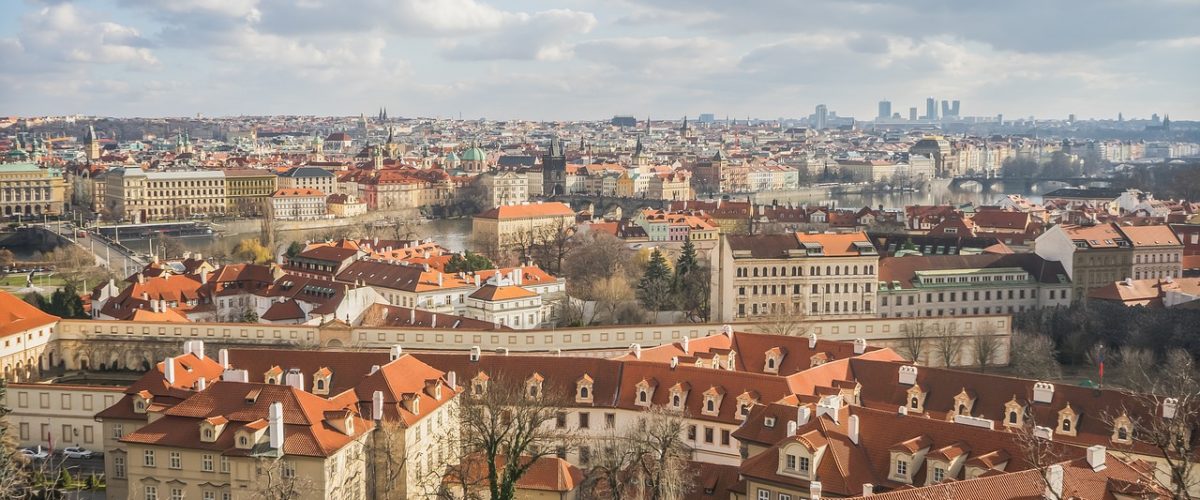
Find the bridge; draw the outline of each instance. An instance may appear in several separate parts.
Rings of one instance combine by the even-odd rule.
[[[622,209],[622,213],[628,216],[643,208],[653,208],[657,209],[666,208],[669,204],[669,200],[628,197],[603,196],[582,194],[571,194],[567,195],[557,195],[546,199],[550,201],[558,201],[567,204],[577,211],[585,209],[592,203],[595,207],[596,215],[603,215],[618,206]]]
[[[952,178],[949,187],[953,190],[966,190],[978,185],[983,191],[996,192],[1046,192],[1065,187],[1111,187],[1113,180],[1101,178],[1077,177],[1056,177],[1052,178],[1024,177],[965,176]]]

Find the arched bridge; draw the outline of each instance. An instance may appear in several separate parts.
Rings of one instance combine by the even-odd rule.
[[[1034,177],[996,177],[974,176],[963,176],[952,178],[949,187],[955,190],[963,190],[972,189],[977,185],[982,191],[1001,192],[1047,192],[1058,188],[1083,186],[1092,187],[1109,187],[1113,184],[1111,180],[1101,178],[1073,177],[1040,178]]]

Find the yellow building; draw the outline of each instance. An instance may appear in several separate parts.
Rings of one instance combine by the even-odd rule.
[[[63,212],[66,185],[61,171],[53,168],[42,168],[33,163],[19,162],[17,163],[0,163],[0,205],[6,217],[20,214],[24,216],[58,215]]]
[[[560,202],[538,203],[532,204],[512,205],[496,207],[473,217],[472,236],[477,244],[499,249],[542,243],[553,236],[556,232],[568,230],[575,226],[575,212],[568,206]]]
[[[227,206],[226,212],[245,216],[262,214],[264,210],[263,204],[269,201],[271,195],[276,189],[278,176],[269,170],[259,169],[237,169],[225,171]]]

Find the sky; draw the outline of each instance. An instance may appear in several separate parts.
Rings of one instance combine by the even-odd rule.
[[[1115,118],[1121,112],[1127,119],[1167,113],[1175,120],[1200,118],[1200,0],[1179,0],[583,0],[0,0],[0,115],[205,116],[287,114],[372,115],[385,105],[390,116],[550,120],[596,120],[618,115],[672,119],[706,113],[737,118],[804,117],[822,102],[839,115],[873,119],[879,100],[891,100],[894,113],[924,107],[925,97],[960,100],[964,116]]]

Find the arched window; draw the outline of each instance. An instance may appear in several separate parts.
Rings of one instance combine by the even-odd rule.
[[[1017,412],[1015,411],[1010,411],[1008,420],[1010,424],[1016,424],[1017,422]]]
[[[758,268],[754,268],[753,271],[753,275],[754,277],[758,277],[759,276],[759,272]]]
[[[647,402],[647,392],[644,390],[640,391],[639,392],[639,402],[643,403]]]
[[[743,416],[747,416],[749,411],[750,405],[748,404],[742,404],[740,408],[740,414]]]
[[[322,379],[318,379],[316,385],[316,389],[319,390],[324,390],[325,388],[325,381]]]
[[[1128,431],[1126,427],[1123,426],[1118,428],[1118,433],[1117,431],[1118,439],[1121,440],[1127,440],[1128,438]]]
[[[859,269],[857,265],[856,264],[853,268],[853,274],[857,275],[858,273],[859,275]]]
[[[672,401],[673,406],[678,407],[680,406],[680,398],[678,394],[674,395],[673,394]]]
[[[958,413],[961,414],[965,414],[966,412],[966,410],[965,405],[961,404],[958,407]]]
[[[538,396],[538,387],[535,385],[530,385],[529,388],[529,396],[534,397]]]
[[[776,360],[773,358],[769,358],[767,361],[767,365],[769,369],[774,369],[776,364]]]
[[[709,399],[706,403],[706,411],[711,412],[715,411],[715,404],[713,400]]]
[[[1071,420],[1068,418],[1064,418],[1062,424],[1062,428],[1063,432],[1071,432]]]
[[[919,407],[919,401],[917,396],[913,396],[910,401],[910,407],[915,409]]]
[[[589,396],[589,388],[586,386],[584,386],[580,388],[579,397],[582,399],[587,399]]]

